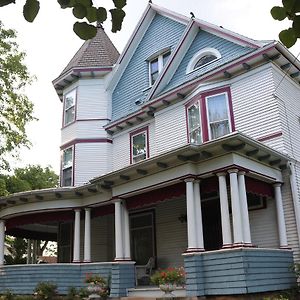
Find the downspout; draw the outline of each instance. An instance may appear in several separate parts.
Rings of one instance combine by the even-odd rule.
[[[298,243],[300,247],[300,206],[298,193],[297,189],[297,185],[295,173],[295,166],[293,162],[289,161],[290,177],[290,181],[292,197],[294,208],[295,217],[298,236]]]

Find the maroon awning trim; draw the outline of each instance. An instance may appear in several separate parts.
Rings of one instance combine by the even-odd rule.
[[[92,209],[91,217],[93,218],[95,217],[106,216],[104,215],[114,214],[114,204],[109,204],[109,205],[97,207]]]
[[[247,192],[255,194],[269,197],[273,197],[274,195],[274,190],[272,185],[268,183],[262,181],[249,177],[245,177],[246,190]]]

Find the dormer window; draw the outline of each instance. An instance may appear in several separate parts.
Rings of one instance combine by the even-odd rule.
[[[65,95],[64,102],[64,126],[65,126],[75,121],[75,112],[76,94],[76,88]]]
[[[186,71],[186,73],[189,73],[193,71],[201,68],[219,59],[221,56],[220,52],[216,49],[212,48],[204,48],[199,51],[193,56],[188,65]]]
[[[172,52],[168,51],[161,54],[157,55],[153,58],[149,59],[149,82],[150,86],[152,86],[158,77],[160,72],[162,71],[163,67],[166,63],[171,53]]]

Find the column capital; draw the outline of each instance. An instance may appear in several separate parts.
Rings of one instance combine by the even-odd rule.
[[[227,174],[227,173],[223,171],[224,172],[218,172],[217,171],[216,176],[220,177],[221,176],[226,176]]]
[[[195,177],[188,177],[190,178],[186,178],[185,177],[184,182],[194,182],[196,180]]]
[[[239,171],[239,169],[235,168],[231,168],[233,169],[228,169],[227,171],[229,174],[234,173],[238,173]]]
[[[81,212],[81,208],[74,208],[73,211],[76,212]]]
[[[284,184],[281,182],[276,182],[272,185],[275,187],[280,187]]]
[[[123,199],[119,197],[113,197],[112,199],[112,203],[122,203]]]
[[[91,211],[92,208],[88,207],[85,207],[84,210],[87,211]]]
[[[238,173],[238,175],[245,175],[246,173],[247,172],[243,170],[239,170]]]

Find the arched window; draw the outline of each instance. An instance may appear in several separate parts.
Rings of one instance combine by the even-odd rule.
[[[219,51],[213,48],[206,48],[202,49],[195,54],[194,55],[187,66],[186,73],[189,73],[206,65],[214,61],[215,61],[221,57],[221,55]]]

